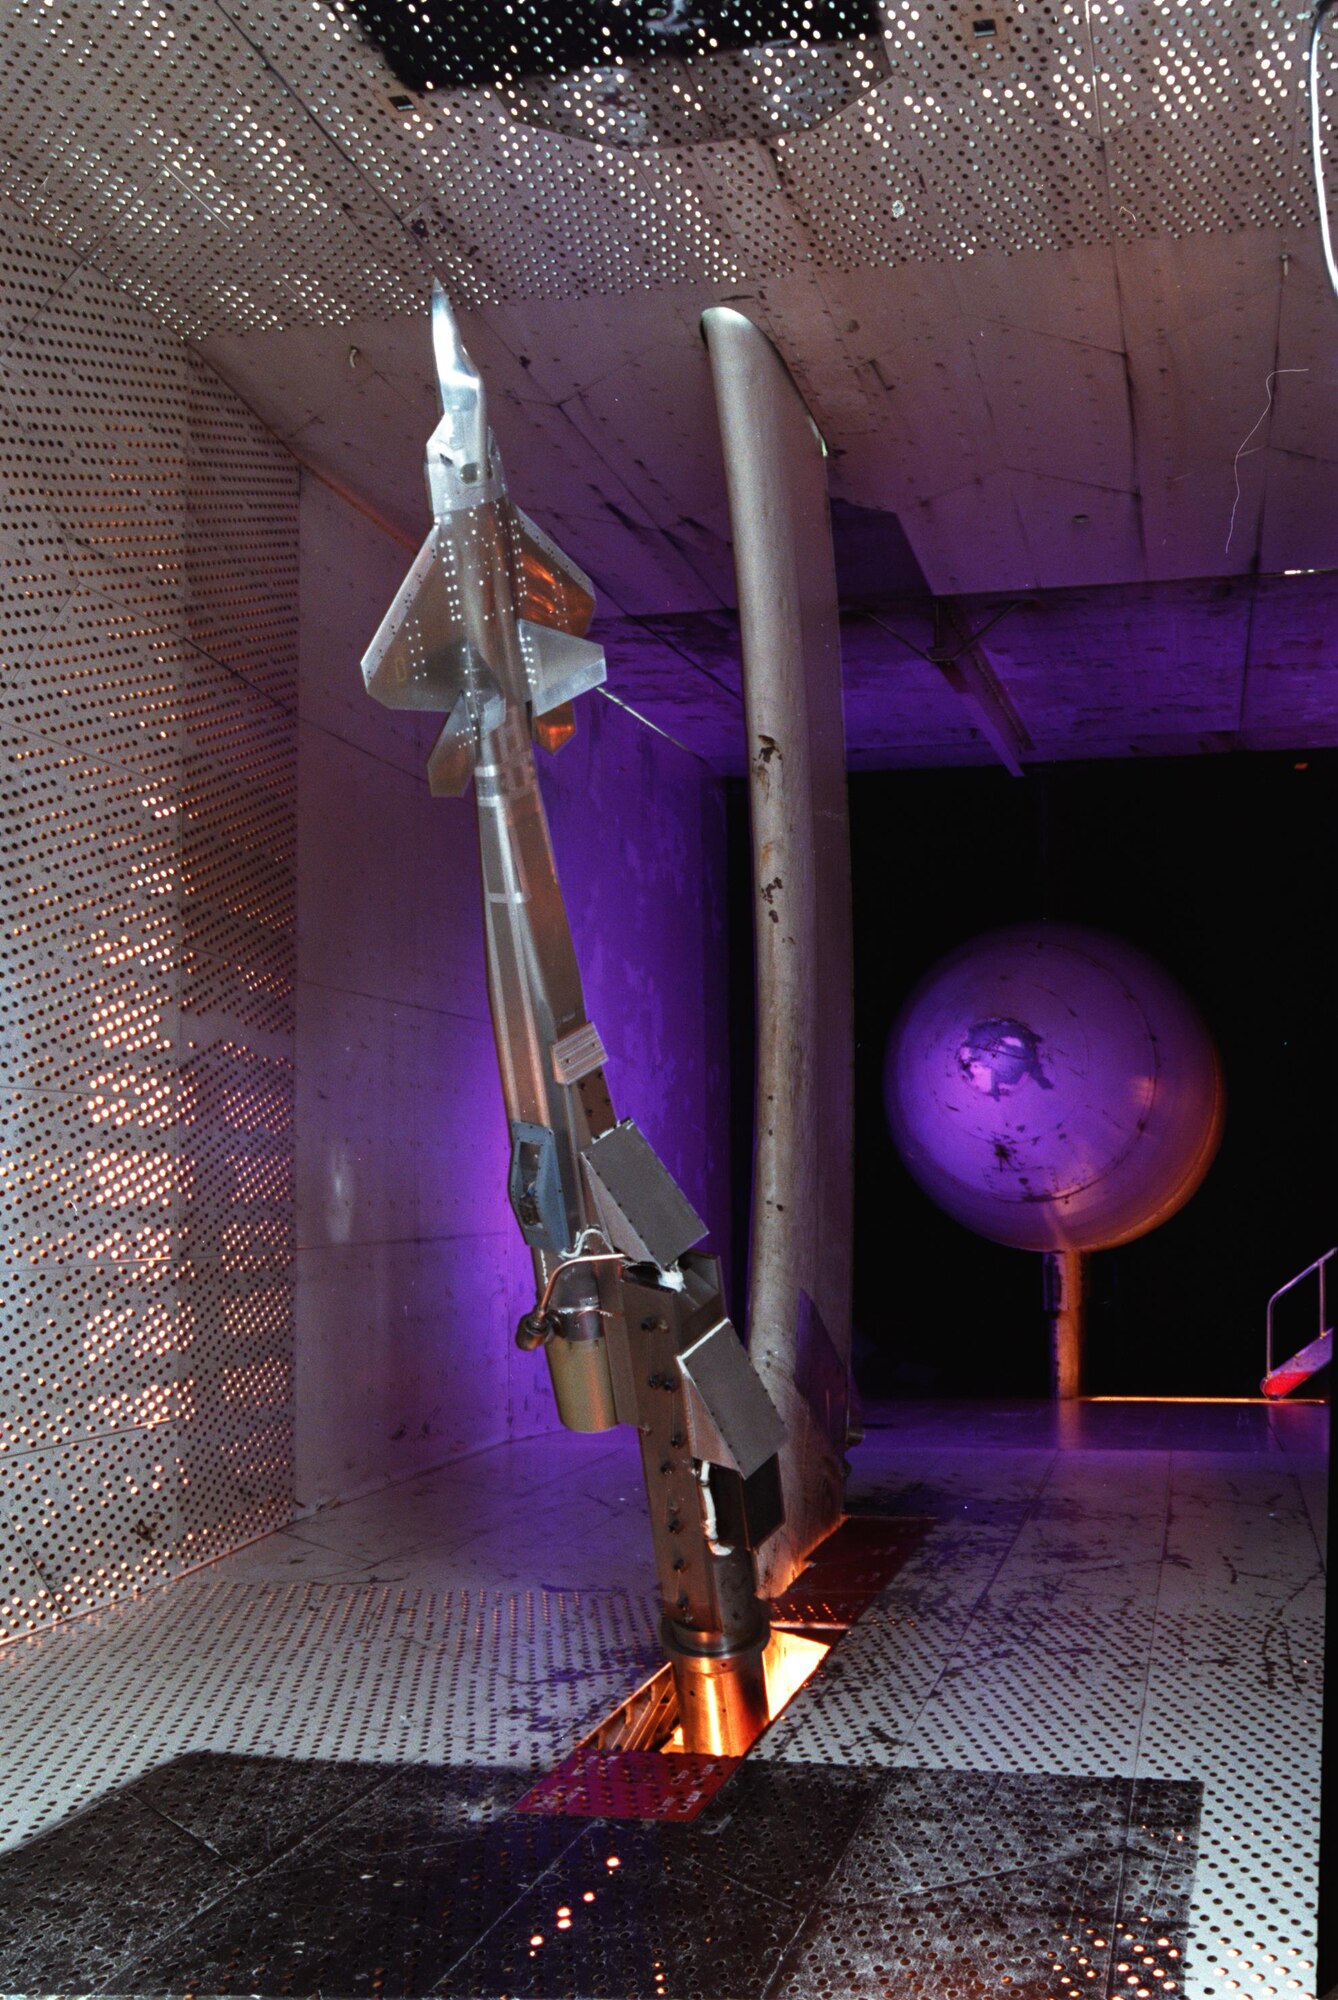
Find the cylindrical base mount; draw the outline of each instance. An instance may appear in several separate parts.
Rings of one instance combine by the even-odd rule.
[[[765,1623],[757,1636],[746,1646],[718,1652],[684,1650],[676,1633],[665,1635],[676,1688],[684,1751],[710,1755],[743,1757],[770,1720],[763,1658],[771,1632]]]
[[[559,1416],[565,1426],[579,1432],[597,1432],[614,1428],[618,1422],[605,1339],[569,1339],[559,1332],[547,1340],[544,1347]]]

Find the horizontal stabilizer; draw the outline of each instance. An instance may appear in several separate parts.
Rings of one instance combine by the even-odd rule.
[[[590,579],[519,508],[513,509],[518,540],[516,595],[518,616],[530,622],[580,637],[587,631],[595,608],[594,589]]]
[[[571,634],[521,619],[518,626],[533,710],[539,717],[605,682],[607,671],[603,648]]]
[[[500,691],[486,661],[468,641],[459,601],[435,527],[427,538],[362,660],[364,679],[369,694],[388,707],[427,710],[450,715],[463,694],[500,698]]]

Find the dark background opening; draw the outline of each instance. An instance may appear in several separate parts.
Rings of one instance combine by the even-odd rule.
[[[1034,767],[1021,781],[997,769],[855,774],[850,784],[856,984],[855,1309],[857,1379],[864,1395],[1037,1396],[1049,1392],[1040,1257],[990,1244],[951,1220],[918,1191],[893,1150],[883,1113],[882,1073],[888,1033],[907,992],[940,956],[980,931],[1041,916],[1102,927],[1139,944],[1178,978],[1202,1010],[1221,1050],[1229,1101],[1223,1146],[1200,1192],[1160,1231],[1090,1259],[1087,1391],[1095,1394],[1254,1395],[1263,1369],[1264,1310],[1269,1293],[1338,1239],[1330,1150],[1338,1071],[1332,1004],[1338,961],[1328,903],[1338,852],[1334,810],[1338,753],[1317,752]],[[745,1271],[752,1093],[751,941],[745,788],[731,784],[735,1159],[738,1163],[734,1270]],[[1284,1354],[1314,1335],[1314,1294],[1292,1300],[1278,1325]]]
[[[402,82],[414,90],[469,87],[513,75],[558,76],[592,64],[596,67],[785,43],[795,46],[881,32],[882,23],[873,0],[674,0],[584,0],[581,5],[553,6],[546,0],[437,0],[433,8],[406,9],[402,0],[351,0],[352,10]]]

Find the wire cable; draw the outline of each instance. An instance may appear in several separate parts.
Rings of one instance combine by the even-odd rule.
[[[1338,298],[1338,268],[1335,261],[1329,221],[1320,126],[1320,99],[1318,65],[1321,29],[1326,16],[1336,0],[1316,0],[1311,25],[1308,58],[1312,163],[1315,185],[1321,238],[1328,277],[1334,294]]]

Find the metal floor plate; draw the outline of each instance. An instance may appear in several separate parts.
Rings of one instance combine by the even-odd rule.
[[[1242,1427],[1235,1411],[1137,1415],[1124,1407],[1061,1439],[1045,1413],[896,1411],[855,1458],[854,1505],[936,1523],[748,1759],[691,1823],[517,1812],[520,1799],[656,1663],[655,1624],[629,1441],[556,1438],[507,1448],[313,1520],[147,1597],[0,1650],[0,1720],[6,1742],[0,1862],[0,1992],[32,1994],[613,1995],[970,2000],[987,1992],[1060,2000],[1074,1995],[1312,1996],[1324,1474],[1316,1426]]]
[[[630,1821],[694,1819],[739,1767],[739,1757],[629,1750],[606,1751],[583,1745],[566,1757],[555,1771],[540,1779],[517,1804],[517,1811]]]
[[[846,1627],[856,1622],[913,1554],[933,1523],[927,1519],[894,1519],[848,1516],[814,1552],[809,1565],[772,1605],[773,1623],[817,1627]]]
[[[793,1996],[936,1996],[936,2000],[972,2000],[1003,1991],[1030,2000],[1055,2000],[1080,1992],[1139,1999],[1182,1991],[1190,1881],[1194,1867],[1200,1792],[1191,1784],[1105,1779],[1014,1777],[904,1772],[888,1780],[826,1897],[783,1990]]]

